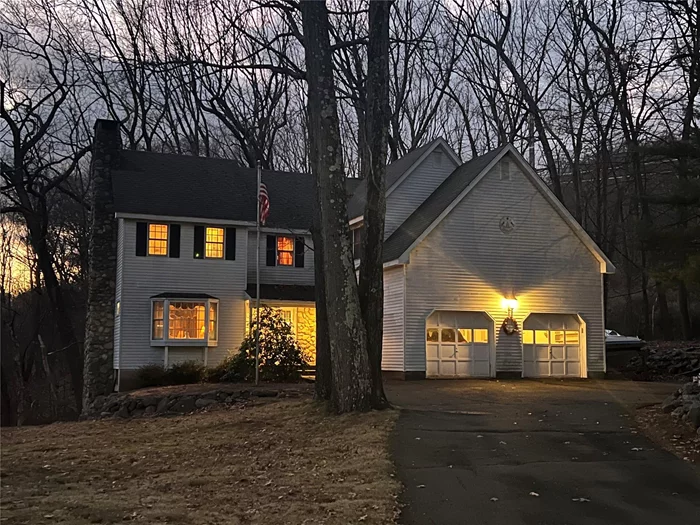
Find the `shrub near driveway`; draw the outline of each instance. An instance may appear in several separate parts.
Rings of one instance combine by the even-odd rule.
[[[2,476],[3,492],[1,512],[5,523],[61,524],[116,523],[132,520],[138,523],[235,524],[302,524],[393,523],[398,485],[392,476],[387,441],[397,413],[391,411],[328,417],[320,406],[310,401],[276,401],[261,405],[235,405],[233,409],[162,419],[106,420],[2,430]]]

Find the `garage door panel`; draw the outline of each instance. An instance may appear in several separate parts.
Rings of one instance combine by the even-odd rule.
[[[439,362],[437,361],[427,361],[426,366],[426,375],[429,376],[435,376],[439,375]]]
[[[562,376],[566,375],[566,369],[565,364],[562,360],[561,362],[557,361],[552,361],[551,364],[551,375],[556,376]]]
[[[456,359],[456,346],[448,344],[441,344],[439,347],[439,355],[440,359]]]
[[[574,360],[578,361],[580,358],[580,354],[579,347],[575,346],[567,346],[566,349],[565,355],[567,360]]]
[[[530,351],[530,345],[523,344],[523,372],[524,376],[539,377],[555,376],[560,377],[580,377],[582,372],[579,327],[579,321],[576,316],[568,314],[530,314],[523,323],[523,341],[534,341],[534,347]]]
[[[535,349],[535,360],[548,360],[549,358],[549,347],[547,346],[536,346]]]
[[[444,376],[457,376],[457,362],[451,362],[441,361],[439,368],[439,374],[437,375]]]
[[[427,344],[426,348],[427,358],[427,359],[431,360],[432,359],[434,360],[439,358],[439,345],[435,344]]]
[[[573,362],[567,362],[566,365],[567,370],[566,371],[566,375],[571,376],[580,376],[581,374],[580,362],[576,361],[571,361]]]
[[[490,347],[487,345],[483,345],[475,344],[471,350],[474,360],[484,361],[488,362],[490,357]]]
[[[483,312],[438,311],[432,314],[426,322],[426,372],[428,376],[463,377],[489,377],[491,373],[491,361],[493,349],[493,320]]]
[[[555,360],[563,360],[565,356],[565,352],[564,347],[558,346],[551,346],[551,358]]]
[[[546,376],[550,375],[549,370],[549,364],[548,362],[536,361],[534,364],[534,375],[537,376]]]

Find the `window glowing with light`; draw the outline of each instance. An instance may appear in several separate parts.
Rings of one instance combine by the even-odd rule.
[[[209,308],[209,335],[208,337],[210,341],[217,341],[217,331],[218,309],[218,303],[210,303]]]
[[[206,229],[205,256],[207,258],[223,258],[224,254],[224,228],[208,227]]]
[[[277,264],[281,266],[292,266],[294,262],[294,239],[291,237],[278,236],[277,239]]]
[[[474,343],[488,343],[488,330],[486,329],[474,329],[473,332],[473,337]]]
[[[192,302],[173,302],[169,304],[168,321],[168,339],[205,339],[205,304]]]
[[[154,301],[153,304],[152,334],[152,339],[156,340],[159,339],[163,339],[164,333],[164,301]]]
[[[168,225],[164,224],[149,224],[148,229],[148,255],[167,256]]]

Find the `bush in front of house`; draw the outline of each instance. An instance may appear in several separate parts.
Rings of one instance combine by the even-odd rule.
[[[206,370],[204,366],[194,361],[186,361],[174,364],[166,370],[162,365],[147,365],[138,369],[138,379],[141,387],[149,387],[175,385],[189,384],[201,382],[205,377]]]
[[[189,384],[201,382],[205,378],[206,368],[201,364],[195,361],[186,361],[174,364],[167,370],[166,377],[168,384],[173,385]]]
[[[260,313],[260,380],[274,382],[293,382],[301,380],[301,371],[307,367],[303,352],[293,335],[291,327],[283,318],[279,312],[268,307],[262,307]],[[236,382],[243,381],[252,381],[255,377],[255,355],[257,320],[254,320],[249,333],[242,343],[238,353],[230,356],[219,365],[208,371],[207,378],[210,381]]]
[[[139,368],[137,374],[138,382],[140,387],[149,387],[162,386],[166,384],[166,378],[167,370],[161,365],[151,364],[153,365],[146,365]]]

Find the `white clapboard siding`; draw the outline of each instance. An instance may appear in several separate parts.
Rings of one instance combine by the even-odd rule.
[[[115,305],[120,304],[122,292],[123,270],[124,229],[123,226],[124,219],[119,219],[117,223],[117,264],[115,280]],[[116,315],[114,327],[114,366],[116,369],[119,359],[121,335],[121,315]]]
[[[519,335],[507,335],[499,328],[506,314],[501,304],[502,298],[513,293],[519,302],[515,315],[520,327],[524,318],[531,312],[580,314],[587,324],[588,372],[603,372],[605,365],[601,265],[511,159],[511,180],[501,180],[499,165],[493,169],[413,252],[407,266],[406,371],[425,371],[425,320],[436,309],[485,311],[494,319],[497,336],[497,371],[521,372],[522,356]],[[502,232],[498,224],[505,215],[515,222],[515,230],[508,234]]]
[[[314,285],[314,259],[313,244],[310,235],[305,235],[305,246],[304,267],[301,268],[292,266],[266,266],[266,257],[267,235],[273,235],[270,233],[261,232],[259,249],[260,257],[260,277],[261,283],[266,284]],[[256,238],[256,231],[252,228],[248,234],[248,283],[255,283],[256,273],[256,258],[255,254]],[[277,235],[286,235],[295,238],[301,235],[288,233],[280,233]]]
[[[384,271],[384,311],[382,357],[382,370],[395,371],[404,371],[404,307],[405,289],[404,268],[400,267]]]
[[[385,238],[388,238],[435,189],[455,170],[457,166],[446,152],[439,146],[418,166],[388,195],[387,200],[385,227]]]
[[[123,231],[123,246],[121,263],[123,274],[121,293],[121,330],[120,339],[121,351],[115,367],[123,369],[135,369],[147,364],[163,364],[164,347],[150,347],[151,307],[151,297],[158,294],[183,292],[208,294],[219,299],[218,347],[209,349],[208,361],[210,365],[218,363],[230,352],[237,351],[244,336],[245,324],[245,299],[247,256],[246,229],[237,229],[236,261],[221,259],[194,259],[194,225],[181,223],[181,249],[179,258],[161,257],[139,257],[135,255],[136,232],[135,221],[125,219],[122,223]],[[170,347],[169,358],[170,363],[189,359],[203,361],[203,352],[201,347],[192,348]]]

